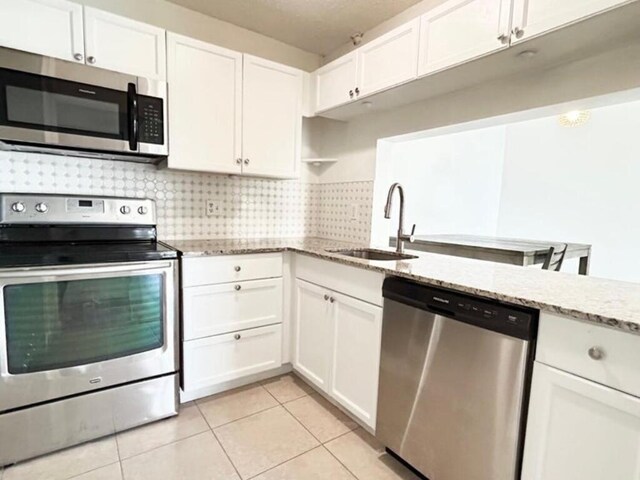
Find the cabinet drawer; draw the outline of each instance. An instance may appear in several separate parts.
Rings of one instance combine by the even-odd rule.
[[[278,253],[268,254],[233,255],[224,256],[196,257],[184,258],[182,262],[182,277],[183,287],[215,284],[276,277],[282,277],[282,254]]]
[[[637,367],[640,363],[640,336],[552,314],[541,314],[536,360],[540,362],[631,394],[640,396],[640,371]],[[593,359],[589,352],[594,347],[603,355],[601,359]]]
[[[283,299],[282,278],[260,280],[183,288],[183,317],[184,339],[189,340],[282,322],[282,305]]]
[[[275,325],[183,342],[183,364],[184,388],[186,392],[196,390],[275,368],[281,367],[282,335],[281,325]]]
[[[382,283],[384,279],[384,274],[367,270],[360,268],[343,265],[332,261],[319,259],[304,255],[296,255],[295,273],[296,277],[324,287],[362,300],[375,305],[382,306]]]

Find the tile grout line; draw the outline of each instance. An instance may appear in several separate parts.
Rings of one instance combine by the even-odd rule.
[[[117,462],[112,462],[86,471],[78,474],[71,477],[66,477],[66,479],[64,480],[72,480],[81,476],[109,466],[113,465],[117,463],[120,464],[120,463],[119,459]],[[3,478],[0,475],[0,480]]]
[[[121,475],[121,478],[124,480],[124,472],[122,462],[122,458],[120,454],[120,451],[117,432],[113,434],[116,445],[119,463],[119,467]]]
[[[202,412],[196,401],[194,403],[200,414],[203,418],[214,438],[220,447],[224,454],[227,459],[236,473],[237,477],[242,480],[240,473],[227,452],[219,438],[217,436],[213,429]]]
[[[353,471],[350,470],[347,465],[346,465],[338,458],[327,448],[325,444],[322,444],[322,448],[324,448],[329,454],[331,456],[341,465],[345,468],[345,470],[357,480],[360,480]],[[344,434],[335,438],[339,438],[347,434],[347,433]],[[352,432],[347,432],[350,433]]]
[[[281,466],[287,463],[292,461],[297,458],[310,452],[311,451],[322,447],[322,444],[315,446],[296,455],[282,462],[254,475],[242,480],[250,480],[255,478],[263,474]]]
[[[189,435],[186,436],[177,440],[172,441],[162,445],[159,445],[150,449],[130,456],[120,461],[121,465],[125,461],[127,461],[134,458],[148,453],[173,444],[183,441],[201,434],[206,433],[206,430],[200,432]]]

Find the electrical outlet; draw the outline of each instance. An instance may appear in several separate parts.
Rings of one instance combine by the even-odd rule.
[[[216,216],[220,214],[220,204],[212,200],[206,200],[205,203],[205,212],[207,217],[209,217]]]
[[[359,205],[357,204],[351,204],[350,207],[350,220],[353,221],[357,221],[359,216]]]

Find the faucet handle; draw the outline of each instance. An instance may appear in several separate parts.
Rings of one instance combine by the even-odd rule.
[[[414,236],[416,228],[416,224],[414,223],[412,227],[411,232],[407,241],[411,243],[414,242],[415,239]]]

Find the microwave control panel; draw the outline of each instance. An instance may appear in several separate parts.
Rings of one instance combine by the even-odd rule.
[[[138,140],[140,143],[155,144],[164,144],[164,117],[163,100],[159,98],[140,95],[138,97],[138,115],[139,125]]]

